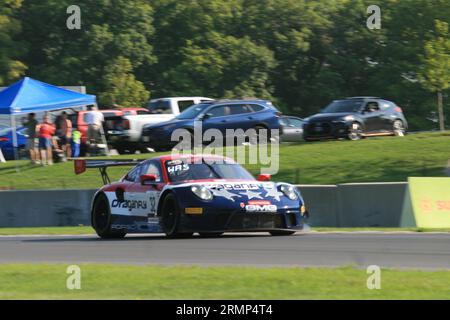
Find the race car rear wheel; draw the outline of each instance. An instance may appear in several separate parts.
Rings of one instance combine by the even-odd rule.
[[[92,225],[98,236],[105,239],[122,238],[127,234],[123,231],[111,230],[112,218],[109,203],[107,198],[105,194],[100,194],[96,199],[94,203],[92,214]]]
[[[194,233],[182,233],[178,231],[179,227],[180,219],[181,214],[174,195],[169,193],[164,199],[162,210],[162,218],[161,220],[164,233],[170,238],[190,237]]]
[[[273,236],[286,236],[294,234],[296,231],[279,230],[275,230],[277,231],[272,231],[269,233]]]

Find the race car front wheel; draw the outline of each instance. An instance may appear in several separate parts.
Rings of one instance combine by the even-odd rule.
[[[182,233],[178,231],[180,222],[180,211],[177,204],[175,196],[172,194],[168,194],[164,199],[162,210],[162,219],[161,219],[163,230],[166,235],[171,238],[175,238],[186,237],[192,236],[193,233]]]
[[[106,239],[123,238],[126,234],[126,232],[119,230],[111,230],[112,218],[111,214],[108,200],[105,194],[100,194],[96,199],[94,203],[92,214],[92,225],[97,234],[102,238]]]

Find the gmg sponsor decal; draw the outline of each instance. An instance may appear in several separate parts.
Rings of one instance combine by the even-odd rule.
[[[249,202],[245,207],[246,211],[249,212],[276,212],[277,210],[277,206],[272,204],[271,203],[270,201],[260,200],[256,200],[254,201],[249,201]]]

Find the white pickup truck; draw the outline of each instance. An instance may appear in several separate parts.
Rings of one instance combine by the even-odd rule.
[[[192,105],[201,103],[201,102],[214,100],[213,99],[204,97],[171,97],[167,98],[153,99],[148,103],[147,108],[151,114],[139,115],[131,115],[123,116],[121,120],[123,130],[112,132],[108,134],[110,145],[121,154],[126,153],[135,153],[136,149],[142,152],[146,152],[146,148],[140,145],[140,139],[144,125],[150,124],[154,124],[170,120]]]

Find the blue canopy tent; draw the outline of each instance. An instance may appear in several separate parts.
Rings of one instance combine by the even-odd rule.
[[[96,105],[96,95],[83,94],[60,88],[49,84],[26,77],[0,92],[0,115],[10,115],[11,122],[11,126],[13,130],[13,144],[15,149],[17,148],[16,125],[15,116],[34,112],[47,111],[53,111],[62,109],[79,107],[87,105]]]

